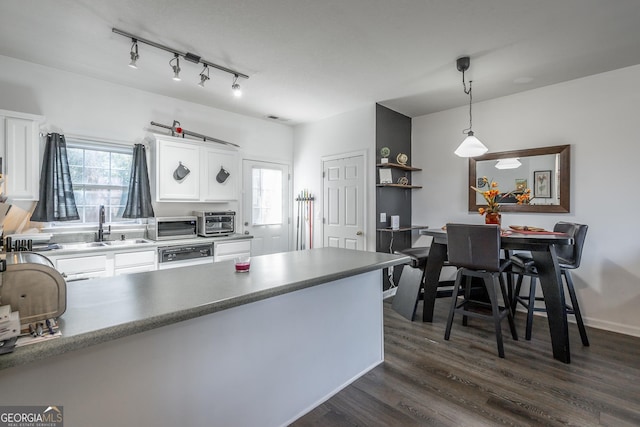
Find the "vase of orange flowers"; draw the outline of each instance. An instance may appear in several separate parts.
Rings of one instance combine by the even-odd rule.
[[[501,225],[500,205],[499,201],[512,194],[512,192],[500,196],[500,191],[498,188],[498,183],[492,180],[488,180],[486,177],[482,177],[481,182],[483,188],[486,184],[489,188],[483,191],[475,187],[471,186],[472,189],[481,194],[487,203],[487,207],[480,207],[478,211],[480,215],[485,215],[485,224],[494,224]],[[514,194],[518,205],[524,204],[528,204],[530,200],[530,189],[525,189],[521,194]]]

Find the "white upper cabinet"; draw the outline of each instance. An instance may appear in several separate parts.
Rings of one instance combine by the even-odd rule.
[[[40,150],[39,125],[45,119],[41,116],[0,110],[0,152],[3,158],[2,170],[4,181],[4,193],[10,200],[27,200],[34,201],[39,199]]]
[[[200,147],[194,143],[178,141],[158,139],[155,147],[156,153],[155,169],[156,185],[156,201],[198,201],[200,197]]]
[[[202,147],[202,154],[204,177],[201,191],[202,201],[231,201],[238,199],[238,184],[239,180],[238,171],[238,157],[237,152],[209,147]]]
[[[208,202],[220,202],[237,200],[238,196],[239,170],[239,156],[237,151],[215,147],[209,142],[192,141],[187,139],[156,135],[155,145],[153,148],[155,172],[154,170],[156,201],[162,202],[181,201]]]

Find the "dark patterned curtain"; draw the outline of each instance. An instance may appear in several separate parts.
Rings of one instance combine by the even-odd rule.
[[[73,191],[68,163],[65,136],[57,133],[49,133],[47,137],[40,179],[39,198],[30,221],[44,222],[59,221],[70,221],[79,219]]]
[[[133,152],[132,166],[129,186],[127,194],[127,201],[122,216],[124,218],[145,218],[154,216],[154,211],[151,201],[151,197],[146,158],[146,151],[144,145],[140,144],[135,144]]]

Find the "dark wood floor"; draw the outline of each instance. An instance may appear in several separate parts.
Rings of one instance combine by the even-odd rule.
[[[294,427],[313,426],[491,426],[500,425],[523,426],[640,426],[640,339],[595,329],[588,329],[591,347],[582,347],[576,325],[570,324],[572,363],[567,365],[552,359],[546,318],[534,317],[533,340],[524,341],[524,315],[518,312],[516,319],[520,341],[513,341],[504,322],[505,359],[499,359],[490,323],[470,318],[468,327],[463,327],[456,318],[450,341],[443,341],[444,328],[449,299],[439,299],[436,304],[435,323],[409,322],[393,311],[388,301],[384,303],[385,362],[294,423]],[[421,317],[421,305],[417,313]]]

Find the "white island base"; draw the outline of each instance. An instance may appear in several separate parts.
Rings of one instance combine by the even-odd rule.
[[[0,370],[1,405],[63,405],[65,426],[281,426],[292,422],[383,361],[383,335],[381,270],[375,270],[231,308],[18,366]]]

